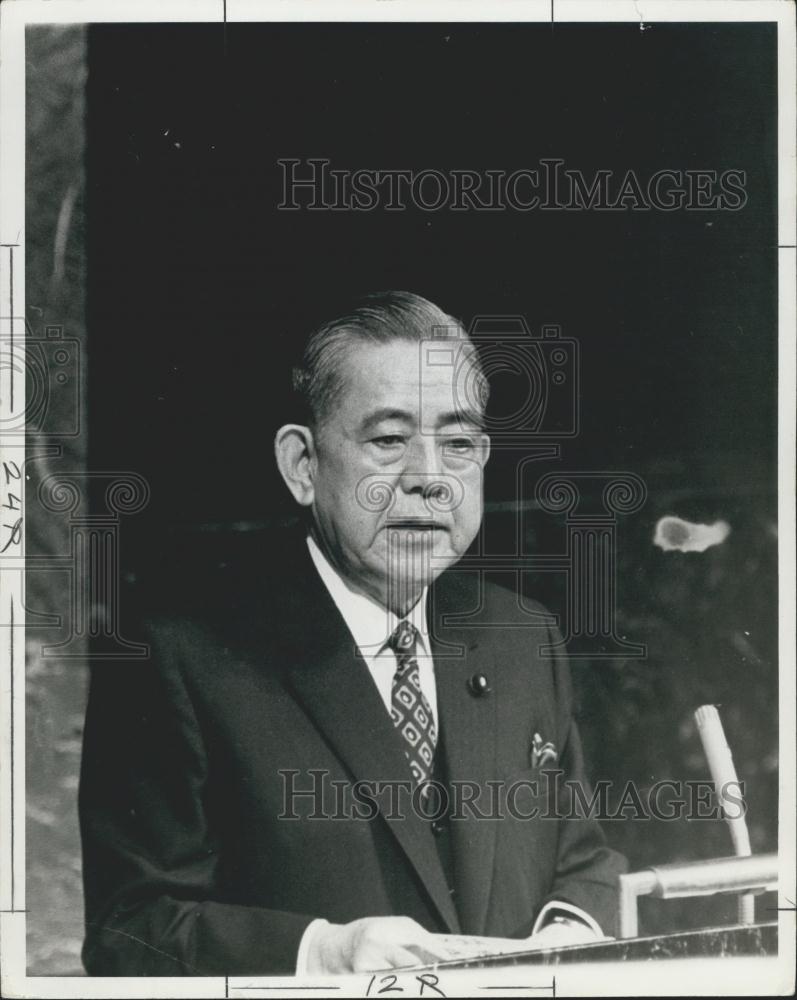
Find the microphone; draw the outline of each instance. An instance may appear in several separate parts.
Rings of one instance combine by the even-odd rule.
[[[730,801],[738,808],[738,798],[731,799],[726,792],[729,785],[741,792],[730,748],[726,739],[718,711],[714,705],[703,705],[695,711],[694,716],[718,799],[728,827],[736,856],[746,857],[752,854],[748,830],[743,810],[737,815],[730,815],[727,806]],[[739,895],[739,923],[751,925],[755,921],[754,896],[751,892]]]

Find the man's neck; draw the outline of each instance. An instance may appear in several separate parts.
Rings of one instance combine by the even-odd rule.
[[[370,601],[382,610],[392,612],[397,618],[402,619],[410,615],[424,595],[427,588],[421,587],[403,588],[399,586],[385,590],[369,589],[359,581],[353,579],[335,559],[316,532],[311,530],[308,536],[308,544],[315,547],[317,551],[325,560],[347,589]]]

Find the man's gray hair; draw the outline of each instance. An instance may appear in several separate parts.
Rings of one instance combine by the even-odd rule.
[[[418,295],[404,291],[387,291],[365,295],[345,315],[325,322],[315,329],[308,339],[303,354],[301,366],[293,369],[293,388],[302,408],[304,420],[313,426],[321,424],[345,388],[344,363],[354,342],[382,344],[397,340],[417,342],[432,338],[455,338],[465,343],[463,355],[472,366],[472,377],[467,380],[470,407],[483,414],[486,407],[489,390],[477,351],[460,321],[445,313],[432,302]]]

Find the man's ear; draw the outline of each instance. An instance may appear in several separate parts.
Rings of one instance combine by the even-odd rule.
[[[277,465],[284,480],[295,500],[302,506],[310,506],[314,501],[313,470],[315,455],[315,447],[312,432],[308,427],[294,424],[286,424],[278,430],[275,439],[275,453]]]
[[[483,465],[485,465],[489,459],[491,454],[491,437],[487,434],[483,434]]]

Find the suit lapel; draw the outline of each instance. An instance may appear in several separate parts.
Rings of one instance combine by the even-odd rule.
[[[482,790],[488,780],[495,777],[496,700],[494,692],[475,697],[469,686],[470,678],[483,673],[491,683],[495,683],[494,665],[488,650],[478,643],[476,630],[446,623],[446,619],[474,609],[470,606],[477,600],[476,589],[465,580],[462,573],[450,572],[443,575],[433,589],[430,616],[440,722],[445,741],[449,782],[476,783]],[[492,877],[497,820],[470,817],[450,821],[459,913],[464,933],[483,934]],[[482,812],[488,811],[489,803],[485,792],[478,804]]]
[[[305,551],[306,562],[300,559],[301,570],[307,574],[303,587],[303,619],[290,629],[286,655],[290,657],[289,683],[299,701],[356,780],[379,782],[411,781],[410,772],[392,723],[364,661],[356,651],[354,640]],[[398,800],[407,806],[401,817],[382,815],[420,878],[448,928],[453,931],[459,930],[457,914],[450,895],[434,839],[427,820],[415,815],[409,805],[409,795]]]

